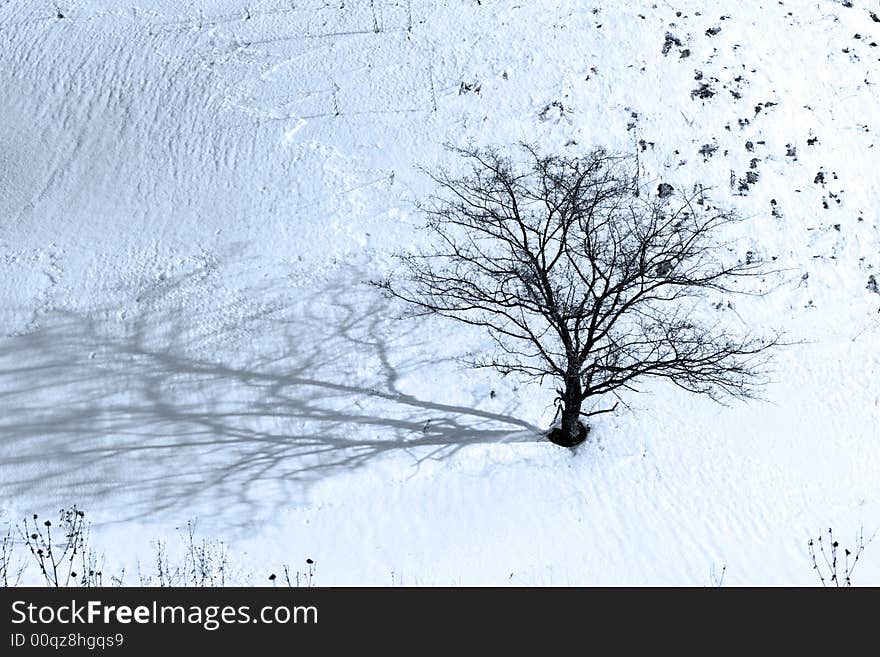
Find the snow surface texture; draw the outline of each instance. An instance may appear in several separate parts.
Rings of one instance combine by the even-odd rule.
[[[0,496],[7,520],[75,503],[90,513],[97,542],[111,557],[150,560],[150,540],[171,536],[191,517],[206,535],[226,539],[247,573],[242,582],[265,583],[264,565],[315,559],[317,584],[708,584],[710,570],[727,564],[726,584],[816,584],[805,542],[829,526],[844,545],[880,527],[880,294],[870,281],[880,277],[880,26],[878,1],[634,2],[413,0],[182,1],[6,0],[0,6]],[[393,267],[392,252],[417,246],[426,238],[411,202],[431,189],[415,165],[452,164],[443,143],[510,144],[524,138],[550,151],[575,153],[596,143],[637,153],[648,181],[713,186],[713,198],[750,218],[741,248],[785,270],[769,297],[716,299],[718,321],[784,331],[803,343],[779,353],[766,402],[723,407],[660,384],[630,401],[636,409],[596,418],[589,442],[572,454],[540,437],[553,417],[552,390],[462,368],[456,357],[490,346],[484,335],[441,320],[396,321],[399,309],[362,284]],[[868,545],[853,581],[880,585],[880,541]]]

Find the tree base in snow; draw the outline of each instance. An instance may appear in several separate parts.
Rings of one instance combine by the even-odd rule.
[[[573,439],[564,435],[561,427],[554,427],[548,432],[547,437],[552,443],[565,447],[573,447],[582,443],[586,440],[589,433],[589,428],[579,421],[577,436]]]

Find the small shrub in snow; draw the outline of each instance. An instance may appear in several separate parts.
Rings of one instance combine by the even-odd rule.
[[[11,525],[0,540],[0,587],[9,587],[18,585],[25,567],[23,563],[17,561],[14,554],[15,543]]]
[[[142,586],[157,585],[161,587],[213,587],[226,585],[230,568],[228,548],[223,541],[209,540],[197,536],[195,521],[187,521],[185,532],[183,532],[184,548],[182,557],[172,560],[169,554],[166,542],[161,540],[155,541],[155,571],[151,574],[140,573],[140,582]]]
[[[835,539],[831,528],[829,528],[825,537],[821,534],[815,539],[809,539],[808,548],[813,567],[823,586],[846,587],[852,586],[852,574],[862,555],[865,545],[863,531],[859,531],[855,546],[852,550],[844,547],[841,555],[841,547]]]
[[[714,564],[710,567],[710,585],[714,588],[722,588],[724,585],[724,581],[726,573],[726,564],[722,564],[721,569],[717,571]]]
[[[47,585],[52,587],[81,586],[99,586],[103,584],[102,575],[97,554],[89,545],[90,526],[85,520],[85,513],[74,506],[60,511],[57,524],[48,519],[43,520],[36,514],[22,522],[20,532],[23,542]]]
[[[306,567],[303,571],[297,570],[292,573],[288,565],[284,564],[282,568],[283,576],[282,582],[289,587],[312,587],[315,573],[315,562],[310,558],[306,558]],[[277,586],[279,578],[274,572],[268,578],[273,586]]]

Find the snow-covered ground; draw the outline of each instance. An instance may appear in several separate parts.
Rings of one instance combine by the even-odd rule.
[[[317,584],[710,584],[710,571],[727,564],[725,584],[815,584],[805,542],[829,526],[845,546],[880,529],[880,295],[868,277],[880,277],[880,3],[873,0],[697,1],[325,0],[113,0],[6,0],[0,11],[0,521],[75,503],[93,519],[95,540],[114,563],[150,560],[152,539],[171,537],[192,517],[204,534],[226,540],[241,568],[241,583],[260,583],[277,564],[315,559]],[[635,407],[596,419],[590,441],[572,454],[540,436],[553,418],[552,390],[461,367],[457,357],[489,346],[484,334],[439,320],[399,321],[397,307],[363,284],[393,267],[392,253],[419,245],[425,237],[412,201],[431,190],[418,165],[454,164],[443,143],[509,144],[523,139],[572,154],[596,144],[637,153],[648,180],[714,186],[713,197],[750,218],[742,246],[783,270],[765,298],[717,298],[720,320],[785,332],[796,345],[779,352],[766,401],[722,407],[661,384],[629,402]],[[880,541],[867,545],[854,582],[880,585]]]

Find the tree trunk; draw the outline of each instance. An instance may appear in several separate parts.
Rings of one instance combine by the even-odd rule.
[[[585,439],[586,433],[580,422],[580,416],[582,404],[582,390],[579,375],[566,378],[562,401],[563,405],[559,445],[568,446],[575,446]]]

